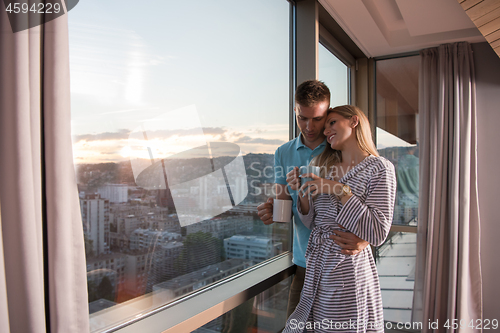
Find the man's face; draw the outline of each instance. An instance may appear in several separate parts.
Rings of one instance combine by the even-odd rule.
[[[307,106],[303,106],[297,103],[295,108],[297,124],[302,134],[304,144],[309,145],[315,145],[321,143],[324,139],[324,134],[323,134],[326,117],[326,113],[329,106],[329,101],[323,101],[325,102],[320,102],[308,107]]]

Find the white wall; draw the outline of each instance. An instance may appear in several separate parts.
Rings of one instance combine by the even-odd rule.
[[[500,228],[500,211],[499,207],[500,191],[500,152],[499,148],[500,142],[500,59],[487,43],[473,44],[476,75],[477,93],[478,170],[478,180],[481,221],[481,257],[483,279],[484,319],[500,319],[500,260],[499,256]]]

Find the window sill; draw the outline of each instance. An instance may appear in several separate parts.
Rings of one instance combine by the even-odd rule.
[[[296,267],[292,262],[292,254],[288,252],[270,259],[241,272],[213,284],[153,310],[137,315],[126,321],[112,327],[93,331],[101,333],[116,332],[124,333],[141,332],[190,332],[218,317],[290,276],[294,273]],[[119,305],[107,312],[98,316],[123,317],[134,308],[137,310],[138,302],[151,303],[152,296],[148,295],[123,306]]]

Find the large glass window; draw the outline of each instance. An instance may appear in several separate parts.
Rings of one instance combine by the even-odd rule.
[[[81,3],[69,13],[73,145],[86,249],[90,320],[93,331],[109,327],[201,288],[290,249],[290,224],[264,226],[256,215],[256,206],[272,195],[274,150],[289,139],[289,4],[286,0],[244,2],[224,1],[211,2],[201,1],[104,1],[89,0]]]
[[[350,68],[342,62],[324,46],[319,42],[318,62],[319,66],[318,72],[319,80],[323,81],[329,88],[331,93],[330,105],[332,107],[349,104],[349,80]]]
[[[393,219],[393,227],[385,243],[381,246],[375,249],[375,254],[382,292],[384,312],[384,320],[394,322],[411,322],[411,317],[414,286],[416,255],[416,228],[418,221],[419,176],[418,139],[418,79],[420,56],[410,56],[376,61],[376,81],[377,101],[376,126],[377,148],[380,154],[392,162],[395,166],[397,179],[397,188],[395,209]]]

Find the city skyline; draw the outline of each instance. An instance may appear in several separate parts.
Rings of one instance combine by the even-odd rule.
[[[91,134],[75,135],[73,138],[73,151],[75,164],[93,164],[111,162],[117,163],[127,161],[132,157],[139,158],[149,158],[143,155],[135,156],[131,156],[128,148],[128,136],[133,131],[123,129],[117,132],[108,132],[96,134]],[[158,137],[153,139],[156,146],[172,147],[172,143],[176,144],[176,149],[171,151],[167,151],[164,157],[167,157],[183,151],[183,146],[182,141],[189,142],[198,141],[203,139],[209,142],[230,142],[240,145],[243,156],[250,153],[257,154],[261,153],[270,154],[274,154],[276,148],[289,140],[278,139],[252,138],[241,133],[235,132],[230,132],[222,128],[201,128],[204,134],[203,137],[178,134],[165,138]],[[413,145],[403,140],[380,128],[377,128],[377,149],[382,149],[390,147],[408,147]],[[184,131],[189,134],[189,129]],[[263,147],[258,149],[255,147]]]

